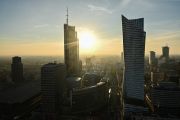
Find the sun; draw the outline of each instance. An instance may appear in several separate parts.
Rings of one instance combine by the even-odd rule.
[[[96,39],[94,34],[90,32],[81,32],[79,36],[79,45],[81,49],[87,50],[91,50],[95,48],[95,43]]]

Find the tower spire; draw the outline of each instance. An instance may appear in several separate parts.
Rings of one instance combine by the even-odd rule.
[[[67,19],[66,20],[68,26],[68,15],[69,17],[68,12],[68,6],[67,9],[67,16],[66,14]]]

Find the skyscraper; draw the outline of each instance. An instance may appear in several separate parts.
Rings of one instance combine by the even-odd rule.
[[[124,54],[125,53],[121,52],[121,64],[124,64]]]
[[[162,46],[162,57],[164,57],[167,61],[169,58],[169,47],[168,46],[164,46],[163,48]]]
[[[127,18],[122,15],[122,23],[123,37],[123,41],[124,59],[125,68],[124,75],[124,85],[125,93],[127,98],[131,98],[139,100],[144,100],[144,60],[145,42],[145,38],[146,34],[144,30],[144,20],[143,18],[135,19],[128,20]]]
[[[155,51],[154,53],[154,51],[150,51],[149,62],[150,65],[155,65],[156,61]]]
[[[77,37],[77,32],[75,30],[75,26],[69,26],[68,24],[68,13],[67,16],[67,23],[65,24],[64,25],[64,54],[65,62],[67,69],[67,75],[70,76],[77,76],[79,71],[79,41]]]
[[[46,120],[53,120],[57,119],[58,115],[58,114],[61,110],[62,103],[64,96],[64,92],[66,88],[65,89],[66,83],[65,85],[66,69],[65,64],[48,63],[50,64],[45,64],[41,69],[41,84],[42,102],[42,108],[43,118]]]
[[[15,82],[19,82],[23,81],[23,65],[21,61],[21,57],[16,56],[12,58],[11,71],[12,80]]]

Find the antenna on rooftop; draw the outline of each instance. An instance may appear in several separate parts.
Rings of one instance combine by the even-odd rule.
[[[67,9],[67,16],[66,14],[67,19],[66,20],[68,26],[68,15],[69,17],[68,12],[68,6]]]

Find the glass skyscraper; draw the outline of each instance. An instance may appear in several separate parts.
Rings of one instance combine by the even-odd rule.
[[[12,58],[11,71],[12,81],[17,82],[22,82],[23,80],[23,65],[21,61],[21,57],[16,56]]]
[[[122,22],[123,40],[124,59],[124,68],[125,66],[124,75],[124,89],[126,98],[130,98],[140,100],[144,100],[144,61],[145,43],[145,39],[146,33],[144,30],[144,18],[132,19],[128,19],[122,15]]]
[[[77,32],[75,30],[75,26],[69,26],[68,24],[64,24],[64,52],[65,62],[67,70],[68,77],[69,76],[77,76],[79,71],[79,41],[77,37]]]

